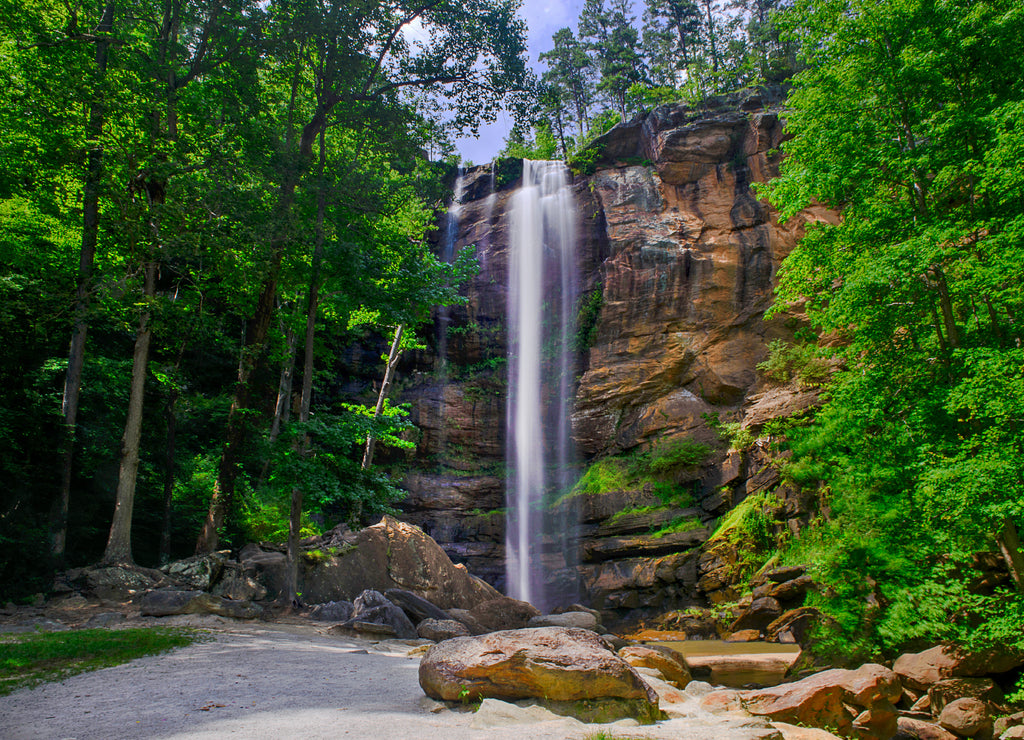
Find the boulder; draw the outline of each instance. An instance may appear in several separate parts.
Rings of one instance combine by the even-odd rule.
[[[993,724],[993,735],[998,738],[1002,738],[1005,732],[1010,729],[1019,727],[1024,731],[1024,712],[1018,712],[1013,714],[1002,716],[996,719]]]
[[[902,688],[895,674],[882,665],[868,664],[855,670],[834,669],[821,672],[796,682],[754,691],[719,691],[705,696],[701,706],[710,710],[728,710],[743,709],[752,714],[778,721],[821,727],[838,728],[842,734],[855,727],[859,737],[889,738],[895,733],[897,713],[893,705],[902,695]]]
[[[470,610],[471,615],[488,632],[504,630],[514,630],[526,627],[530,619],[540,616],[540,612],[529,603],[504,596],[500,596],[481,603]]]
[[[360,594],[353,603],[353,610],[351,618],[338,626],[341,630],[348,629],[360,632],[368,632],[386,635],[387,632],[369,627],[370,624],[385,628],[400,639],[413,639],[418,636],[416,629],[403,610],[391,602],[380,592],[369,589]]]
[[[323,604],[317,604],[311,607],[310,612],[310,618],[317,621],[344,622],[352,618],[354,610],[354,606],[351,602],[345,601],[333,601]]]
[[[768,642],[797,643],[804,647],[807,646],[810,628],[820,620],[822,615],[818,610],[812,607],[800,607],[786,612],[770,623],[764,630],[765,638]]]
[[[714,691],[702,697],[700,705],[702,709],[713,712],[734,711],[743,711],[777,721],[808,726],[837,728],[843,735],[851,727],[853,718],[842,704],[843,691],[839,686],[811,685],[798,682],[757,691],[738,691],[724,690]]]
[[[188,611],[192,603],[202,592],[197,590],[193,591],[171,590],[163,590],[151,591],[143,596],[140,603],[140,616],[153,616],[158,617],[189,613],[196,613]]]
[[[133,599],[140,594],[169,583],[168,577],[159,571],[133,566],[96,566],[68,571],[65,579],[85,593],[103,600],[122,602]]]
[[[731,632],[735,633],[742,630],[753,629],[760,631],[764,629],[782,614],[782,610],[778,601],[771,597],[763,597],[754,600],[740,615],[733,623],[730,628]]]
[[[957,740],[956,735],[934,723],[917,719],[905,717],[899,717],[897,721],[897,730],[894,740]]]
[[[959,698],[969,697],[978,699],[990,703],[1001,704],[1004,700],[1003,691],[989,678],[953,678],[939,681],[932,685],[928,690],[929,708],[934,715],[938,715],[947,704]]]
[[[302,578],[304,598],[311,603],[353,598],[368,589],[384,592],[390,589],[399,589],[415,593],[441,609],[459,608],[470,609],[483,602],[501,596],[496,589],[468,572],[464,566],[455,565],[441,547],[418,527],[384,516],[380,522],[349,536],[346,546],[338,549],[338,553],[314,562],[303,562]]]
[[[288,576],[287,569],[287,558],[283,552],[272,550],[265,550],[258,545],[250,543],[243,547],[239,554],[239,560],[245,573],[261,585],[267,593],[277,595],[286,589]],[[332,600],[329,598],[322,599],[316,598],[313,594],[305,593],[306,602],[315,603]],[[300,560],[300,570],[303,564]]]
[[[469,636],[470,632],[466,626],[457,621],[449,619],[441,620],[429,618],[421,621],[417,626],[417,635],[421,638],[430,640],[437,642],[457,637]]]
[[[239,619],[254,619],[262,615],[262,608],[249,601],[236,601],[200,591],[184,591],[164,589],[150,592],[144,595],[140,603],[140,615],[145,616],[154,616],[158,617],[182,614],[210,614]]]
[[[1018,725],[1009,728],[999,735],[999,740],[1024,740],[1024,726]]]
[[[212,586],[218,581],[225,564],[229,559],[230,551],[220,551],[191,557],[169,563],[158,569],[169,576],[186,590],[210,591]]]
[[[972,677],[1003,673],[1020,666],[1024,664],[1024,654],[1005,650],[993,650],[974,654],[946,645],[939,645],[919,653],[901,655],[894,663],[893,669],[905,684],[913,688],[925,690],[940,680],[957,677]]]
[[[573,611],[560,614],[550,614],[533,617],[527,622],[527,627],[546,627],[551,626],[584,629],[595,631],[598,625],[598,619],[593,615],[586,612]]]
[[[261,600],[266,598],[267,590],[242,564],[234,561],[227,561],[223,566],[218,580],[211,590],[213,594],[236,600]]]
[[[417,624],[425,619],[442,620],[449,620],[450,616],[446,611],[436,606],[431,602],[415,593],[402,589],[388,589],[385,593],[386,598],[401,608],[413,622]]]
[[[806,567],[801,565],[774,568],[761,574],[764,579],[775,584],[779,584],[799,578],[806,573]]]
[[[749,642],[758,641],[761,637],[761,631],[754,629],[745,629],[732,633],[726,638],[725,642]]]
[[[598,635],[586,630],[556,627],[545,627],[493,632],[482,636],[453,638],[431,647],[423,657],[419,670],[420,685],[428,696],[441,700],[470,700],[493,698],[515,701],[534,698],[558,702],[583,702],[581,709],[589,702],[617,705],[622,709],[622,716],[631,715],[643,721],[652,721],[660,716],[655,693],[646,685],[632,667],[609,650]]]
[[[840,740],[839,737],[823,729],[806,727],[801,727],[781,722],[772,722],[771,726],[782,734],[782,740]]]
[[[454,608],[447,610],[449,617],[467,627],[471,635],[479,635],[484,634],[488,631],[470,611],[466,610]]]
[[[691,682],[691,676],[689,667],[681,654],[665,646],[651,645],[632,645],[621,648],[618,652],[618,656],[634,667],[644,667],[656,669],[669,681],[675,684],[678,688],[683,689]]]
[[[964,697],[953,701],[946,705],[938,716],[938,722],[944,728],[960,736],[985,740],[991,738],[993,725],[987,704],[979,699],[968,697]]]
[[[802,575],[792,580],[786,581],[775,585],[769,590],[768,595],[780,602],[785,603],[802,601],[806,594],[815,585],[810,576]]]

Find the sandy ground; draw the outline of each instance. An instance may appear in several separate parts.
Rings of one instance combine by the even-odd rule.
[[[469,712],[444,709],[424,697],[417,678],[419,655],[408,655],[411,646],[393,641],[378,642],[327,635],[313,626],[292,624],[243,624],[210,617],[211,640],[174,651],[0,697],[0,736],[3,740],[153,738],[364,738],[460,740],[474,738],[586,738],[602,730],[611,736],[716,740],[750,740],[767,737],[764,726],[747,726],[740,720],[709,715],[694,707],[686,716],[649,727],[585,725],[570,719],[493,727],[473,727],[482,720]]]

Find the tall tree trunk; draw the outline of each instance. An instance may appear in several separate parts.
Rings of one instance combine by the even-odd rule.
[[[381,415],[385,401],[389,393],[393,372],[401,353],[401,340],[404,329],[404,325],[399,324],[396,328],[394,338],[389,354],[384,377],[378,396],[375,408],[374,419],[378,419]],[[367,435],[361,469],[368,469],[372,463],[375,449],[375,437],[371,434]]]
[[[131,526],[138,467],[143,410],[144,389],[152,331],[150,326],[151,308],[147,304],[140,316],[133,357],[133,365],[127,417],[121,450],[121,459],[113,520],[102,562],[109,563],[129,564],[133,562],[131,551]],[[144,293],[147,303],[153,299],[155,294],[156,262],[151,260],[145,264]]]
[[[959,334],[954,315],[947,282],[943,270],[938,265],[934,265],[931,269],[939,296],[943,322],[945,326],[947,339],[951,348],[955,349],[959,347]]]
[[[98,239],[100,186],[102,181],[104,152],[102,139],[105,117],[105,105],[101,88],[90,107],[86,136],[89,148],[83,192],[83,227],[77,283],[74,326],[72,334],[62,405],[64,428],[62,443],[62,471],[60,488],[56,502],[51,539],[51,555],[56,566],[63,564],[65,558],[68,520],[78,408],[88,324],[87,319],[90,283]],[[109,54],[109,41],[101,40],[96,43],[95,61],[97,82],[101,83],[105,77]],[[109,35],[113,27],[114,3],[107,3],[96,32]]]
[[[317,197],[316,236],[306,303],[306,327],[304,341],[304,354],[302,387],[299,416],[300,423],[307,423],[310,417],[314,368],[315,331],[319,300],[319,292],[325,241],[326,187],[324,176],[326,161],[325,132],[321,131],[319,139],[319,189]],[[290,500],[289,531],[286,560],[287,564],[285,601],[288,606],[299,606],[297,595],[299,548],[304,492],[301,485],[293,485]],[[300,442],[299,454],[304,457],[309,454],[310,439],[306,434]]]

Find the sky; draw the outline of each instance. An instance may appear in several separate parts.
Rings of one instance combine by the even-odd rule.
[[[559,28],[568,27],[575,29],[576,22],[583,5],[583,0],[523,0],[519,13],[527,25],[527,41],[530,66],[539,72],[545,68],[539,62],[539,54],[550,49],[552,45],[552,37]],[[464,161],[471,161],[476,164],[489,162],[504,145],[505,139],[511,128],[513,121],[509,114],[501,111],[495,123],[481,127],[479,138],[467,137],[456,140],[456,146]]]

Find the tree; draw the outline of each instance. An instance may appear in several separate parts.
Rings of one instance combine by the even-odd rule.
[[[643,47],[654,84],[676,87],[680,84],[680,72],[690,66],[699,45],[701,22],[700,10],[693,0],[647,0],[643,17]]]
[[[841,571],[854,567],[877,583],[883,606],[870,612],[862,583],[841,585],[825,606],[839,617],[835,647],[846,652],[896,649],[918,640],[957,639],[1012,647],[1022,642],[1014,623],[1024,603],[1004,591],[989,597],[970,593],[960,572],[978,550],[1002,550],[1011,573],[1021,570],[1015,531],[1024,520],[1024,432],[1020,420],[1024,411],[1021,254],[1024,193],[1017,162],[1024,149],[1019,117],[1024,110],[1024,65],[1015,50],[1024,40],[1024,18],[1019,4],[1007,1],[934,3],[930,0],[851,1],[825,5],[802,0],[782,19],[793,38],[800,38],[807,69],[799,74],[792,94],[782,175],[768,190],[785,217],[815,199],[841,212],[840,223],[815,227],[782,266],[779,293],[782,303],[805,299],[814,325],[847,341],[837,353],[847,369],[832,381],[829,401],[812,426],[794,435],[792,478],[827,492],[833,520],[806,538],[826,545],[817,557],[824,579],[835,584]]]
[[[630,5],[627,0],[613,0],[607,9],[604,5],[604,0],[587,0],[581,12],[578,23],[580,38],[595,55],[600,76],[597,89],[607,94],[624,122],[627,118],[627,92],[633,84],[642,80],[644,72],[642,61],[637,51],[639,35],[633,24],[635,20],[630,14]]]
[[[321,94],[314,109],[305,115],[299,138],[285,155],[274,216],[276,226],[269,243],[269,264],[255,309],[249,321],[217,482],[197,545],[197,553],[215,550],[219,530],[233,498],[240,454],[246,435],[242,418],[250,403],[250,380],[263,349],[274,312],[282,262],[291,237],[290,227],[296,192],[311,163],[315,140],[339,111],[342,120],[361,122],[364,128],[381,119],[398,104],[400,94],[431,94],[452,115],[453,125],[475,129],[481,120],[491,119],[509,92],[521,87],[525,75],[523,26],[514,16],[514,6],[507,0],[492,3],[485,0],[454,4],[445,0],[424,4],[396,0],[367,8],[331,5],[321,17],[312,12],[302,20],[313,25],[312,37],[325,46],[317,81]],[[432,32],[424,48],[414,50],[402,34],[415,21]]]
[[[547,65],[548,69],[543,76],[543,82],[554,90],[564,90],[575,111],[577,130],[581,139],[586,136],[589,129],[588,110],[593,100],[592,62],[585,48],[569,28],[562,28],[555,33],[552,39],[554,46],[550,51],[541,53],[539,59]]]

